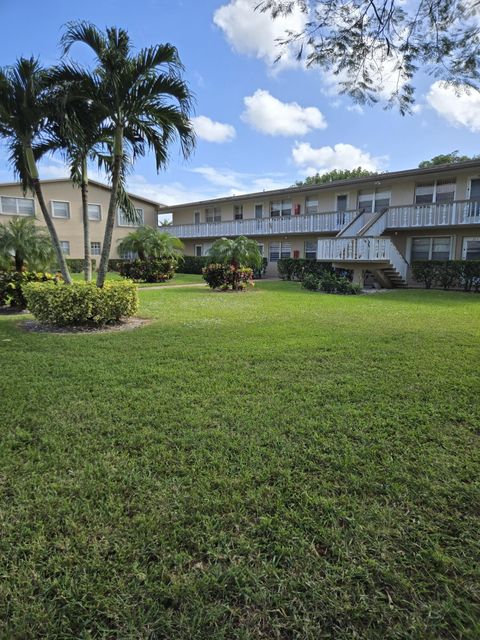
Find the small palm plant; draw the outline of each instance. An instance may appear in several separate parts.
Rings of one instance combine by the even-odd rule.
[[[242,236],[233,239],[221,238],[214,242],[208,253],[213,262],[228,264],[237,269],[242,267],[246,267],[254,269],[260,268],[262,261],[262,257],[257,242]]]
[[[13,258],[15,266],[15,270],[19,272],[27,265],[31,269],[44,268],[50,265],[54,259],[55,254],[49,236],[35,224],[33,220],[26,218],[12,219],[8,224],[0,224],[0,260],[5,264]]]
[[[182,241],[175,237],[149,226],[144,226],[132,232],[120,241],[118,249],[120,254],[132,253],[136,253],[141,260],[145,260],[148,258],[173,258],[178,259],[181,257],[184,246]]]

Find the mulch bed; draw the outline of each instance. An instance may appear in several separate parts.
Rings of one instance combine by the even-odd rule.
[[[34,320],[26,320],[18,323],[18,327],[25,331],[37,333],[72,334],[91,334],[108,333],[133,330],[149,324],[151,320],[143,318],[134,317],[119,322],[115,324],[103,326],[78,326],[62,327],[43,324]]]

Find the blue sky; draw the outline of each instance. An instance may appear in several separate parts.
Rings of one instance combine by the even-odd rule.
[[[168,169],[157,176],[152,158],[147,156],[136,164],[129,181],[131,190],[168,204],[290,185],[311,172],[362,165],[373,169],[390,170],[415,167],[422,159],[457,149],[463,154],[479,153],[480,101],[478,95],[459,95],[421,74],[416,80],[418,105],[413,115],[403,117],[395,110],[384,110],[381,105],[359,108],[348,98],[339,96],[333,80],[317,70],[305,70],[289,56],[280,64],[275,64],[276,50],[275,40],[284,29],[301,25],[302,16],[293,15],[287,23],[275,22],[252,11],[257,0],[91,0],[75,3],[62,0],[42,0],[40,11],[32,11],[33,0],[1,0],[0,20],[3,25],[24,25],[23,29],[3,29],[0,51],[0,66],[11,64],[20,55],[37,54],[45,64],[53,64],[59,57],[58,43],[64,22],[76,19],[90,20],[100,27],[113,24],[127,28],[136,47],[169,41],[176,45],[186,69],[186,78],[196,97],[196,126],[199,138],[195,155],[185,162],[175,148]],[[45,162],[42,172],[45,177],[66,175],[61,160],[53,158]],[[4,150],[0,148],[0,180],[12,179]],[[72,51],[72,56],[84,62],[90,61],[87,50],[78,45]]]

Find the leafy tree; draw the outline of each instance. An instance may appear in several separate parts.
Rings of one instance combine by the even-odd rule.
[[[136,253],[141,260],[145,260],[148,258],[179,258],[182,254],[184,246],[183,242],[177,238],[169,234],[148,226],[144,226],[132,232],[120,241],[118,248],[120,254],[132,253]]]
[[[257,242],[244,236],[240,236],[234,239],[220,238],[214,242],[208,253],[209,258],[214,262],[229,264],[236,269],[244,267],[248,267],[253,269],[260,268],[262,261],[262,257]]]
[[[175,139],[179,140],[184,158],[192,152],[195,140],[193,128],[189,118],[191,110],[192,96],[185,81],[181,79],[182,66],[176,48],[170,44],[156,45],[133,53],[130,37],[125,30],[112,27],[103,32],[92,24],[85,22],[69,23],[62,39],[63,53],[67,54],[75,43],[85,43],[95,55],[96,64],[92,70],[66,61],[62,66],[63,80],[74,84],[104,112],[104,126],[109,126],[113,142],[110,157],[105,166],[110,175],[112,191],[107,215],[104,238],[98,273],[97,286],[103,286],[107,270],[117,207],[124,208],[127,216],[134,220],[137,214],[128,199],[121,200],[120,189],[125,186],[127,172],[135,160],[149,149],[154,153],[157,171],[167,164],[169,146]]]
[[[160,221],[159,224],[160,227],[168,227],[173,225],[173,224],[172,220],[164,219]]]
[[[480,24],[477,4],[464,0],[414,0],[406,4],[403,0],[261,0],[257,8],[261,11],[270,13],[275,18],[299,10],[305,13],[305,27],[299,32],[287,32],[281,42],[280,57],[287,47],[294,46],[298,59],[304,59],[308,66],[319,66],[339,79],[340,91],[349,95],[357,102],[372,103],[378,100],[380,91],[385,91],[386,69],[394,76],[389,93],[389,104],[398,104],[402,114],[408,112],[413,104],[415,89],[412,82],[418,68],[436,78],[458,86],[463,85],[476,90],[480,88]]]
[[[478,160],[480,157],[480,155],[470,156],[463,155],[459,155],[459,152],[457,150],[447,154],[442,154],[435,156],[429,160],[425,160],[419,163],[418,168],[426,168],[439,165],[448,164],[453,164],[463,162]]]
[[[9,160],[15,175],[20,178],[24,192],[32,191],[36,196],[46,224],[63,278],[68,283],[72,282],[67,264],[61,248],[57,232],[44,198],[37,165],[39,153],[35,151],[35,146],[39,141],[45,128],[48,114],[51,110],[51,99],[46,72],[34,57],[28,59],[20,58],[13,67],[0,69],[0,137],[5,139],[9,153]]]
[[[296,182],[295,185],[297,187],[328,183],[332,182],[360,177],[367,177],[377,175],[377,173],[368,170],[361,167],[350,170],[333,170],[324,174],[317,173],[313,176],[309,176],[305,180]]]
[[[55,255],[50,238],[45,232],[36,225],[32,219],[26,218],[17,218],[12,220],[5,224],[0,224],[0,257],[3,262],[7,262],[13,257],[15,265],[15,270],[19,272],[27,265],[31,269],[44,268],[50,265],[53,260]]]

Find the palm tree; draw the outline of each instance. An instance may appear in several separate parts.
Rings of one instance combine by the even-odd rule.
[[[209,251],[208,256],[214,261],[220,263],[230,264],[236,269],[243,267],[249,267],[253,269],[261,267],[262,261],[262,257],[257,242],[244,236],[240,236],[233,239],[221,238],[215,241]]]
[[[175,139],[179,140],[184,158],[193,150],[195,139],[190,117],[192,97],[187,85],[181,78],[182,65],[175,47],[168,43],[146,48],[134,54],[129,36],[125,30],[112,27],[103,32],[92,24],[85,22],[73,22],[68,25],[62,41],[64,55],[68,53],[74,43],[84,43],[92,50],[96,59],[96,66],[92,71],[67,62],[62,65],[62,78],[79,86],[104,114],[104,123],[110,127],[113,140],[112,157],[108,165],[112,188],[96,285],[103,286],[107,270],[116,212],[118,207],[123,205],[118,188],[125,185],[127,171],[137,157],[145,154],[148,149],[154,152],[157,171],[166,165],[168,158],[168,147]],[[126,214],[135,220],[136,212],[127,200]]]
[[[184,247],[183,242],[177,238],[169,234],[149,226],[145,226],[133,232],[120,241],[118,249],[120,254],[133,253],[137,253],[139,258],[142,260],[149,258],[181,258]]]
[[[31,190],[36,196],[46,224],[63,278],[68,283],[72,282],[66,261],[60,245],[58,236],[43,195],[37,164],[39,154],[35,152],[35,146],[44,132],[50,106],[51,94],[48,89],[47,74],[36,59],[32,58],[20,58],[14,66],[0,70],[0,137],[5,139],[9,153],[9,160],[16,176],[20,178],[24,192]]]
[[[0,224],[0,259],[3,261],[11,260],[13,255],[15,266],[15,270],[19,272],[22,271],[26,263],[31,269],[40,268],[44,268],[52,263],[54,256],[54,252],[50,238],[29,218],[19,218],[11,220],[8,224]]]

